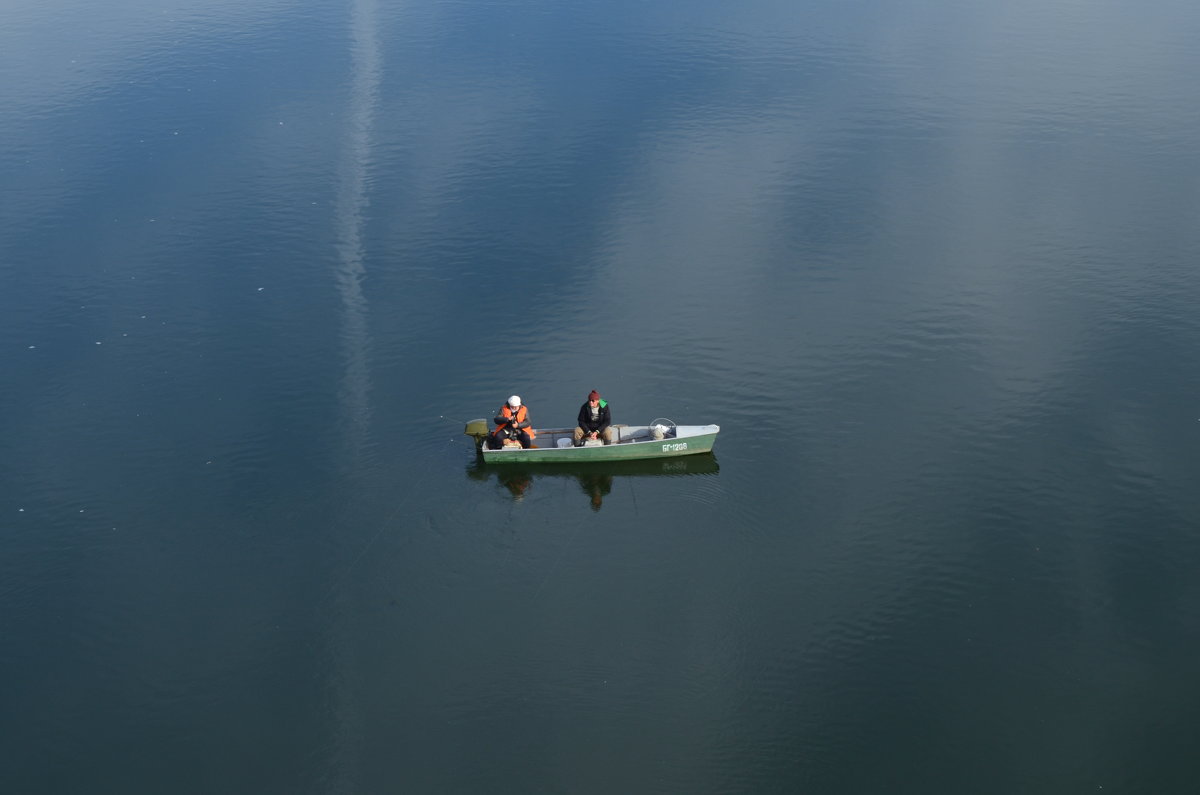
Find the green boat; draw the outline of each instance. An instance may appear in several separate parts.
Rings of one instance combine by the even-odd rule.
[[[579,447],[573,445],[573,428],[535,429],[534,446],[528,449],[515,445],[492,450],[485,443],[491,429],[486,419],[476,419],[467,423],[463,433],[474,438],[478,452],[486,463],[576,463],[667,458],[711,452],[720,427],[716,425],[678,425],[668,419],[657,419],[646,425],[616,424],[612,425],[614,441],[606,445],[598,440],[592,440]]]

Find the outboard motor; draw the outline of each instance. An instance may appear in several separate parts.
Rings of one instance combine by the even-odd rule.
[[[487,420],[482,418],[478,419],[474,419],[466,423],[464,431],[465,434],[474,438],[477,450],[481,450],[484,442],[489,434],[489,428]]]

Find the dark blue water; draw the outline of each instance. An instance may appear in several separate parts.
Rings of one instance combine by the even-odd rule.
[[[1200,147],[1200,8],[1177,0],[1079,4],[946,2],[556,3],[548,2],[95,4],[17,0],[0,17],[0,792],[972,792],[1194,792],[1200,687],[1200,399]],[[715,456],[594,469],[500,470],[479,464],[461,426],[519,392],[539,426],[569,426],[590,388],[602,391],[619,422],[720,423]]]

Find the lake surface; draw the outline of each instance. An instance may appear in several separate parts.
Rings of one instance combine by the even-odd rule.
[[[554,2],[111,2],[12,0],[0,12],[0,639],[0,792],[824,793],[1195,792],[1200,706],[1200,91],[1200,7],[1193,2]],[[520,393],[538,426],[567,427],[593,387],[611,403],[616,422],[720,423],[715,455],[607,469],[510,471],[480,465],[462,427]]]

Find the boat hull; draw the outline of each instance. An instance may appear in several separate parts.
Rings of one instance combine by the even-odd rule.
[[[653,438],[647,426],[613,426],[620,440],[609,445],[573,446],[559,446],[560,440],[570,439],[573,429],[536,429],[535,447],[528,449],[510,447],[494,450],[483,446],[479,453],[488,464],[578,463],[590,462],[639,460],[667,458],[711,452],[720,428],[716,425],[701,426],[676,426],[673,434],[661,439]]]

